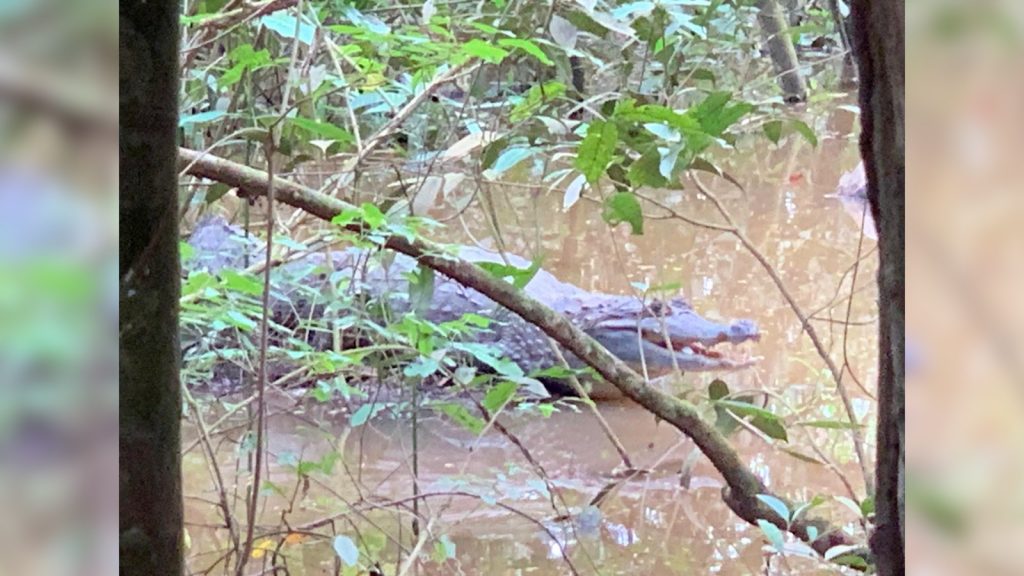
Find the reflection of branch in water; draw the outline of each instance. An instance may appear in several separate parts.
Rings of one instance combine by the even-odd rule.
[[[800,321],[803,329],[811,340],[817,351],[836,381],[836,387],[851,424],[858,424],[855,412],[848,392],[842,380],[842,373],[828,354],[808,316],[802,310],[772,265],[737,225],[728,211],[716,196],[694,175],[692,179],[700,192],[712,201],[718,211],[726,222],[727,231],[737,238],[747,250],[764,268]],[[859,428],[852,428],[851,433],[856,455],[863,474],[866,488],[871,491],[871,477],[865,455],[862,436]]]

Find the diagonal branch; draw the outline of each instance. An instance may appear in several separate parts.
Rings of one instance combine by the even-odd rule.
[[[625,395],[691,438],[721,474],[727,485],[723,490],[724,501],[742,519],[752,524],[763,518],[807,542],[821,554],[835,545],[854,543],[842,531],[822,521],[799,519],[789,524],[756,497],[760,494],[770,494],[769,490],[746,466],[723,434],[703,420],[694,404],[670,396],[650,386],[624,363],[563,317],[511,285],[493,276],[472,263],[444,254],[438,245],[424,240],[413,240],[397,235],[388,236],[384,247],[413,257],[420,263],[482,293],[537,327],[589,365]],[[188,174],[228,184],[247,196],[264,196],[268,187],[268,176],[265,172],[233,162],[179,147],[179,166],[188,167]],[[350,204],[280,178],[275,178],[273,186],[276,199],[328,221],[342,212],[353,208]],[[360,232],[359,222],[347,227],[354,232]],[[809,534],[820,535],[815,540]]]

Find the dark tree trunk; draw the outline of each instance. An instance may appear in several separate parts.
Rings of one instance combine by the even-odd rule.
[[[905,211],[904,184],[905,168],[904,137],[904,3],[899,1],[855,0],[852,6],[852,37],[860,75],[860,102],[862,117],[861,153],[864,160],[868,185],[868,197],[878,232],[879,258],[879,344],[878,419],[876,485],[876,528],[871,540],[880,576],[904,574],[904,408],[905,402],[904,215]]]
[[[782,9],[776,0],[758,0],[757,5],[759,9],[758,21],[766,39],[766,46],[778,77],[779,84],[782,89],[784,98],[789,103],[805,102],[807,95],[806,85],[799,69],[799,62],[790,36],[787,32],[788,28],[785,16]]]
[[[178,75],[178,4],[172,1],[123,0],[120,5],[120,228],[120,337],[119,341],[120,415],[120,575],[183,574],[182,513],[180,465],[180,391],[179,384],[178,305],[180,286],[176,214],[176,146]]]

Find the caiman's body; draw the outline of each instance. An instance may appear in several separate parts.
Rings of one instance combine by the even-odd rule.
[[[760,338],[755,324],[747,319],[721,325],[701,317],[683,299],[642,303],[635,297],[586,292],[540,269],[525,288],[526,293],[559,312],[625,362],[653,377],[678,369],[684,371],[734,370],[751,365],[753,361],[730,359],[710,348],[725,341],[735,344]],[[277,283],[281,293],[274,296],[273,315],[278,323],[287,324],[286,317],[307,317],[312,310],[317,317],[324,305],[310,304],[309,288],[323,295],[329,278],[358,278],[352,284],[373,298],[388,294],[388,304],[396,319],[410,310],[407,273],[416,268],[414,259],[398,254],[389,267],[366,266],[366,252],[352,249],[323,254],[316,252],[274,271],[282,280],[290,276],[293,281]],[[527,373],[561,365],[544,332],[499,306],[481,293],[437,274],[430,303],[420,313],[433,324],[456,320],[470,312],[491,318],[490,329],[474,337],[474,341],[493,344]],[[225,267],[241,268],[247,262],[263,262],[261,243],[245,238],[239,229],[215,218],[204,221],[189,240],[196,250],[187,266],[217,271]],[[501,255],[477,248],[460,247],[456,255],[469,261],[505,263]],[[570,390],[565,382],[545,380],[545,384],[552,393],[565,394]],[[506,255],[508,264],[527,269],[531,263],[517,256]],[[592,390],[593,396],[615,396],[606,385]],[[567,351],[563,354],[572,367],[581,367],[583,363]],[[313,345],[323,348],[332,344],[324,340]]]

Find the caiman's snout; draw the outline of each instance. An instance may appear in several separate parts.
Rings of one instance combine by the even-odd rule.
[[[756,359],[738,355],[715,348],[718,344],[727,343],[736,345],[761,339],[756,322],[749,320],[740,320],[727,324],[720,324],[703,318],[686,305],[659,308],[660,317],[624,318],[607,319],[588,330],[591,335],[622,360],[636,367],[645,366],[649,373],[665,373],[677,368],[683,371],[704,371],[737,370],[756,364]]]

